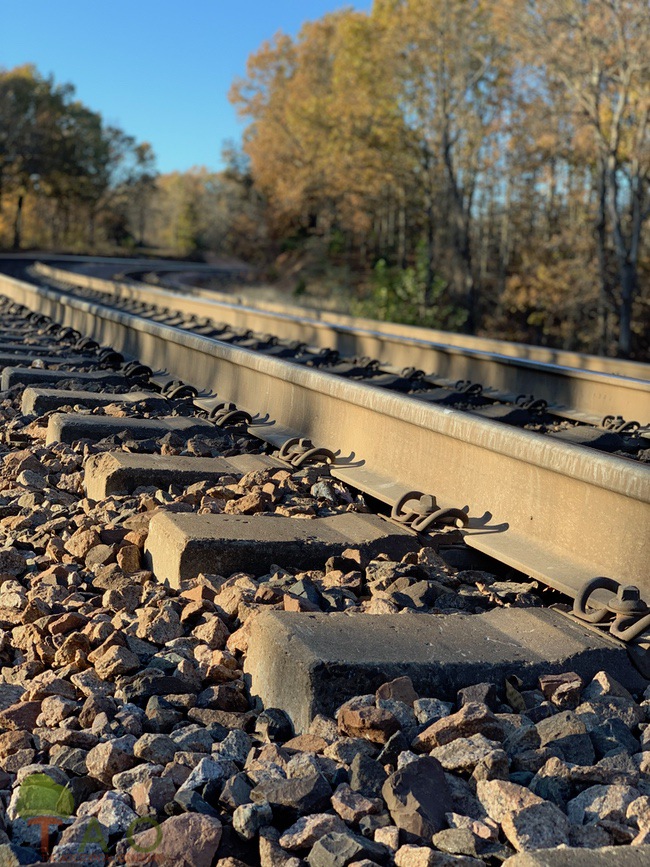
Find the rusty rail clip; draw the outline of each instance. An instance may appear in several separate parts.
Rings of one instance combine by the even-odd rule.
[[[586,622],[603,626],[614,637],[627,642],[635,640],[650,628],[650,608],[645,601],[641,599],[639,589],[633,585],[626,585],[607,577],[597,577],[584,583],[575,599],[572,612],[575,617]],[[615,595],[607,603],[587,608],[589,597],[598,590],[606,590]]]
[[[196,388],[183,382],[180,380],[175,380],[165,384],[161,391],[162,395],[169,399],[194,399],[198,393]]]
[[[480,396],[483,391],[483,386],[479,383],[475,383],[470,380],[464,380],[460,379],[455,384],[454,389],[456,392],[470,396]]]
[[[244,410],[237,408],[235,404],[231,402],[222,402],[213,407],[209,414],[209,419],[214,422],[216,426],[221,427],[243,423],[248,424],[252,424],[252,418],[250,414]]]
[[[435,523],[451,521],[458,527],[458,522],[465,527],[469,524],[469,517],[463,510],[455,508],[438,508],[435,496],[426,494],[419,491],[412,491],[403,495],[393,506],[391,512],[391,518],[400,523],[406,524],[418,532],[425,532]],[[410,508],[405,508],[408,503]]]
[[[279,451],[279,458],[291,464],[294,468],[299,468],[308,463],[324,462],[334,463],[336,458],[335,454],[329,449],[322,447],[315,447],[310,439],[305,438],[293,437],[284,442]]]
[[[537,399],[532,395],[520,394],[515,400],[515,404],[521,408],[533,412],[544,413],[548,407],[547,401],[541,398]]]
[[[606,415],[601,422],[601,427],[606,430],[616,433],[635,433],[639,431],[641,427],[640,423],[637,421],[627,421],[621,416]]]

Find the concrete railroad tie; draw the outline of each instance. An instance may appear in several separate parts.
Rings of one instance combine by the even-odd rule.
[[[297,731],[305,731],[318,713],[330,715],[345,701],[354,696],[374,692],[383,682],[401,676],[409,676],[419,694],[453,699],[459,689],[480,682],[502,683],[506,676],[516,672],[527,688],[532,688],[541,674],[575,671],[588,681],[600,670],[614,671],[618,680],[631,689],[643,689],[647,683],[630,663],[624,646],[591,631],[551,609],[523,608],[498,608],[479,615],[425,615],[406,613],[391,615],[348,615],[344,613],[319,614],[270,611],[261,613],[253,621],[245,667],[252,695],[260,697],[265,707],[280,707],[290,716]]]
[[[220,431],[210,422],[198,419],[179,417],[170,417],[154,419],[122,418],[99,416],[91,416],[72,413],[55,413],[49,419],[46,437],[46,445],[55,442],[71,443],[78,440],[87,438],[95,442],[105,437],[118,434],[125,431],[134,439],[144,439],[161,437],[168,433],[174,433],[185,439],[199,434],[209,438],[221,435]]]
[[[596,849],[582,848],[566,848],[539,850],[516,854],[504,861],[502,867],[647,867],[650,863],[650,845],[638,846],[609,846]]]
[[[100,383],[104,385],[129,387],[132,383],[125,375],[108,371],[86,372],[78,372],[68,369],[55,370],[14,366],[3,367],[0,363],[1,372],[0,389],[5,391],[16,385],[34,385],[74,380],[83,383],[95,384]]]
[[[321,568],[326,560],[349,547],[359,548],[365,556],[373,557],[382,552],[398,559],[409,551],[419,548],[422,544],[412,532],[374,515],[350,513],[309,520],[273,516],[216,514],[212,515],[182,514],[160,512],[152,517],[145,551],[157,579],[177,589],[183,580],[192,578],[203,572],[227,576],[240,570],[259,576],[265,574],[275,562],[303,570]]]
[[[207,458],[180,456],[165,456],[154,454],[135,454],[120,452],[107,452],[90,456],[84,466],[84,485],[89,499],[99,501],[109,496],[129,494],[140,486],[154,486],[165,489],[172,484],[190,485],[202,481],[213,481],[216,485],[224,475],[241,474],[274,467],[287,469],[286,463],[265,455],[246,454],[227,458]]]
[[[170,411],[170,402],[157,393],[149,391],[136,391],[120,393],[99,393],[95,392],[26,387],[23,394],[21,407],[23,414],[40,414],[66,406],[82,405],[87,408],[103,407],[112,404],[130,405],[146,400],[149,408],[158,411]]]

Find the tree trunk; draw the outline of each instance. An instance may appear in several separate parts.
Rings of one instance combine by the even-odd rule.
[[[601,164],[598,168],[598,184],[597,188],[598,200],[596,231],[599,272],[598,328],[598,350],[601,355],[605,355],[607,351],[608,325],[607,269],[606,251],[607,237],[606,212],[607,191],[605,166]]]
[[[621,299],[619,319],[619,354],[626,357],[630,355],[631,349],[632,306],[637,287],[637,271],[636,264],[626,260],[620,267],[621,291]]]
[[[424,303],[428,307],[434,303],[434,293],[435,273],[433,265],[434,251],[434,237],[435,221],[434,202],[431,173],[431,155],[426,143],[423,147],[423,162],[426,180],[425,203],[426,225],[426,270]]]
[[[139,246],[144,246],[145,224],[145,205],[142,201],[139,212]]]
[[[477,322],[477,295],[472,263],[471,226],[471,195],[465,195],[460,187],[453,161],[450,139],[446,126],[442,135],[442,151],[444,159],[453,214],[455,252],[459,263],[462,276],[462,290],[465,296],[468,315],[466,322],[466,329],[470,334],[474,333]]]
[[[638,260],[641,228],[643,220],[640,205],[641,188],[640,178],[636,178],[632,186],[632,204],[630,216],[631,225],[628,238],[625,237],[624,220],[618,197],[618,189],[617,166],[613,157],[609,158],[607,173],[609,192],[609,204],[615,248],[618,264],[621,295],[619,310],[619,336],[618,347],[619,355],[626,357],[631,353],[632,330],[632,305],[638,289]]]
[[[407,235],[406,210],[404,190],[400,192],[398,219],[398,259],[399,267],[403,269],[407,268],[407,247],[406,243]]]
[[[21,245],[22,237],[22,216],[24,200],[24,194],[21,190],[18,197],[13,230],[14,228],[13,249],[15,250],[19,250]]]
[[[94,249],[95,241],[95,234],[96,214],[94,208],[91,208],[90,210],[88,222],[88,242],[91,249]]]
[[[508,174],[499,235],[499,246],[498,305],[499,312],[502,307],[502,301],[506,286],[506,281],[511,255],[511,225],[510,214],[512,189],[511,176]]]

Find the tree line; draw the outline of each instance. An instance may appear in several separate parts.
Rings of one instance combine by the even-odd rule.
[[[151,144],[139,143],[117,126],[106,124],[99,113],[91,110],[75,98],[75,88],[70,84],[56,84],[52,76],[43,77],[33,65],[29,64],[0,72],[0,243],[6,248],[19,249],[24,245],[58,248],[77,245],[92,250],[99,240],[119,244],[144,242],[146,214],[156,181],[155,158]]]
[[[646,0],[376,0],[369,14],[346,8],[305,24],[295,38],[279,33],[250,56],[245,76],[234,83],[229,97],[246,123],[242,149],[228,147],[220,173],[201,168],[158,176],[152,151],[74,100],[74,88],[44,79],[30,66],[0,75],[0,243],[83,247],[130,246],[196,257],[214,253],[240,256],[301,294],[326,293],[360,313],[586,351],[649,358],[650,290],[650,13]]]
[[[440,318],[464,319],[464,328],[625,355],[647,348],[650,300],[647,221],[650,214],[650,12],[646,0],[376,0],[370,15],[346,9],[305,25],[295,40],[281,33],[250,57],[246,76],[234,84],[230,97],[248,123],[244,143],[254,181],[269,205],[271,234],[282,240],[305,234],[316,236],[365,267],[380,260],[398,298],[418,297],[422,315],[436,307]]]

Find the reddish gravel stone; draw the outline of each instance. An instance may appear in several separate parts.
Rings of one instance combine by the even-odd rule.
[[[389,711],[378,708],[373,705],[357,705],[353,699],[341,707],[339,711],[338,723],[340,733],[353,737],[361,737],[378,744],[385,744],[389,739],[399,728],[399,722]]]
[[[135,835],[133,839],[133,845],[126,849],[126,865],[142,865],[152,867],[210,867],[219,846],[222,834],[222,825],[219,820],[210,816],[188,813],[167,819],[162,825],[150,828]]]
[[[118,550],[116,557],[118,566],[126,573],[132,573],[138,571],[141,565],[141,555],[139,546],[132,545],[125,545]]]
[[[66,551],[79,560],[84,560],[91,549],[100,543],[100,537],[95,529],[81,529],[76,531],[64,545]]]
[[[433,748],[445,745],[457,738],[480,734],[491,740],[500,741],[504,738],[504,727],[486,705],[475,703],[467,703],[458,712],[437,720],[415,738],[412,747],[416,752],[427,752]]]
[[[41,710],[41,701],[24,701],[13,705],[6,709],[0,712],[0,726],[6,729],[32,731],[36,726],[36,722]]]

